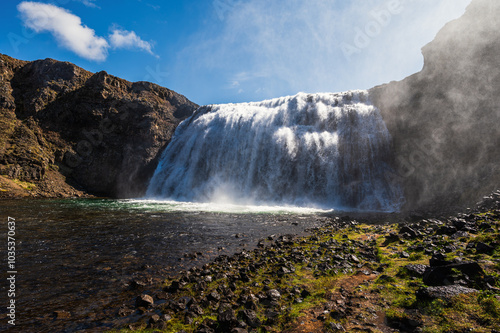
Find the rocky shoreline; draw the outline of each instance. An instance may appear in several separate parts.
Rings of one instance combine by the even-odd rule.
[[[360,222],[347,217],[331,217],[324,226],[310,230],[310,235],[300,237],[292,235],[272,236],[261,240],[255,249],[228,256],[220,256],[210,263],[183,272],[175,279],[169,279],[155,288],[138,280],[132,281],[129,286],[138,296],[118,310],[117,316],[127,322],[123,331],[206,332],[456,332],[497,332],[500,325],[500,248],[499,236],[500,216],[500,190],[482,200],[473,211],[446,218],[422,219],[409,222],[378,224]]]

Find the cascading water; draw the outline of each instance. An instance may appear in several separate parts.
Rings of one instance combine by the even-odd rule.
[[[163,154],[147,190],[147,197],[170,199],[181,201],[224,202],[243,204],[289,205],[369,211],[397,211],[402,203],[402,193],[399,186],[386,180],[386,173],[392,171],[388,162],[391,156],[390,136],[377,108],[370,104],[367,91],[351,91],[343,93],[301,94],[255,103],[216,105],[201,107],[178,127],[172,141]]]

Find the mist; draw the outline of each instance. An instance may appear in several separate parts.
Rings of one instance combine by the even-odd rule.
[[[438,34],[435,40],[424,47],[425,66],[421,72],[402,81],[374,88],[371,93],[384,118],[393,138],[397,175],[392,174],[387,177],[404,184],[408,210],[423,207],[442,211],[444,207],[473,205],[485,195],[498,188],[500,177],[500,129],[498,125],[500,121],[500,98],[498,94],[500,83],[500,47],[498,15],[500,11],[500,2],[485,0],[474,0],[460,19],[449,23]]]
[[[183,91],[196,91],[189,94],[200,98],[196,101],[201,104],[253,101],[294,94],[298,92],[335,92],[353,89],[368,89],[378,84],[401,79],[421,70],[423,61],[420,48],[430,42],[445,23],[461,16],[470,0],[422,0],[418,1],[402,0],[340,1],[336,0],[278,1],[251,0],[247,1],[222,1],[228,4],[224,11],[210,17],[205,30],[192,38],[190,45],[180,53],[176,75],[189,76],[193,78]]]

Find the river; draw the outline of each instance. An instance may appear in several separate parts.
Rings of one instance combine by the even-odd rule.
[[[305,229],[319,225],[325,220],[324,211],[292,208],[225,206],[139,200],[77,199],[43,200],[0,200],[0,217],[6,221],[1,224],[0,238],[7,244],[7,220],[9,216],[16,220],[16,304],[16,327],[7,324],[8,283],[2,278],[1,289],[0,329],[15,332],[51,332],[104,331],[124,324],[117,314],[120,306],[133,304],[137,292],[131,289],[131,280],[145,281],[152,288],[158,286],[164,277],[173,275],[194,265],[201,265],[221,254],[228,254],[255,247],[259,239],[272,235],[303,233]],[[7,261],[3,259],[2,276],[8,272]],[[6,246],[2,246],[2,257],[6,258]]]

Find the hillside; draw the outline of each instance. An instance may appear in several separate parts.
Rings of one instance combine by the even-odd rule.
[[[0,54],[0,197],[38,196],[43,197],[67,197],[87,195],[95,195],[115,197],[131,197],[141,195],[145,190],[146,184],[155,168],[159,155],[170,140],[177,125],[198,107],[184,97],[170,90],[148,82],[131,82],[109,75],[105,72],[91,73],[70,63],[48,59],[29,62],[17,60]]]

